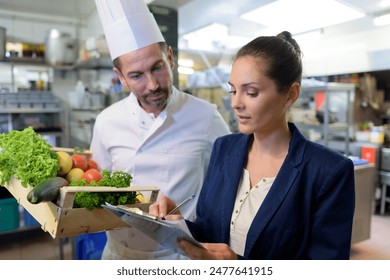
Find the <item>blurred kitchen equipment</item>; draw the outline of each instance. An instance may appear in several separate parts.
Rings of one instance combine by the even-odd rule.
[[[385,134],[383,126],[372,126],[370,132],[370,142],[372,143],[383,144],[385,139]]]
[[[76,40],[71,37],[70,34],[61,32],[56,29],[51,29],[48,33],[45,44],[45,55],[46,61],[52,65],[57,66],[62,66],[71,65],[75,62],[77,53],[76,48]]]
[[[390,124],[385,124],[383,125],[384,133],[384,147],[385,147],[389,148],[390,146]]]
[[[4,60],[5,56],[5,52],[6,36],[6,29],[2,27],[0,27],[0,61],[3,60]]]

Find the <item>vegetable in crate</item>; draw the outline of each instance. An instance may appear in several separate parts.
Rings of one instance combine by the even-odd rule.
[[[1,149],[0,156],[0,186],[10,181],[11,176],[21,180],[22,185],[26,187],[29,185],[34,186],[45,179],[55,177],[59,169],[57,154],[51,151],[52,147],[38,134],[34,131],[32,127],[28,127],[22,131],[13,130],[6,134],[0,134],[0,145]]]
[[[99,185],[102,186],[124,187],[129,187],[131,183],[132,177],[129,173],[122,171],[114,171],[111,175],[108,170],[103,170],[102,173],[103,178],[99,181]]]
[[[37,204],[41,202],[47,202],[56,200],[58,196],[61,187],[68,185],[68,181],[65,179],[61,177],[52,177],[54,178],[49,178],[44,180],[32,188],[32,190],[28,193],[27,198],[28,201],[33,204]]]
[[[135,204],[136,200],[136,192],[78,192],[75,194],[74,207],[79,208],[86,208],[90,210],[94,208],[101,208],[101,205],[107,202],[113,205]],[[111,174],[109,170],[103,170],[102,173],[103,178],[97,183],[95,181],[91,181],[88,185],[85,178],[77,181],[72,181],[69,186],[94,186],[99,187],[99,186],[122,187],[130,187],[132,177],[129,173],[121,171],[116,171]]]

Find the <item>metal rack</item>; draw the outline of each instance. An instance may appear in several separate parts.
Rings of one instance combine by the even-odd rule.
[[[25,92],[21,93],[4,93],[0,94],[0,133],[7,133],[12,130],[21,130],[29,126],[31,126],[39,133],[53,146],[67,146],[68,144],[65,136],[66,122],[65,111],[60,100],[51,92]]]
[[[313,100],[316,96],[316,94],[323,94],[324,99],[321,108],[311,108],[311,110],[317,110],[317,109],[323,113],[323,121],[315,124],[300,123],[296,123],[299,128],[304,132],[309,130],[313,130],[321,132],[322,136],[321,140],[317,141],[325,146],[329,146],[332,137],[339,137],[344,139],[344,153],[348,155],[350,154],[350,142],[354,128],[352,123],[353,117],[353,104],[355,96],[355,85],[351,83],[327,83],[322,86],[308,86],[302,87],[300,99],[309,99]],[[331,114],[330,110],[335,101],[331,99],[335,97],[338,98],[342,108],[338,113],[341,118],[334,122],[331,121]]]

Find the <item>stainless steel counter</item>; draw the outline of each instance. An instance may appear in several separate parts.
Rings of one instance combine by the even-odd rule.
[[[353,223],[352,239],[352,243],[359,242],[370,238],[371,228],[371,217],[374,213],[375,207],[374,198],[375,182],[377,175],[377,170],[374,165],[370,164],[362,165],[355,166],[355,211]]]

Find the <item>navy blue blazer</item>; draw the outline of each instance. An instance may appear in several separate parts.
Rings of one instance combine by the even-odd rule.
[[[352,161],[343,155],[337,152],[315,143],[308,141],[299,131],[294,124],[289,123],[289,127],[292,134],[288,154],[268,194],[253,220],[247,236],[244,255],[238,258],[251,259],[349,259],[355,199],[354,178],[354,167]],[[244,168],[247,160],[248,150],[254,136],[238,133],[221,137],[215,142],[212,153],[208,170],[199,198],[197,206],[197,219],[192,223],[187,221],[190,230],[196,239],[202,242],[221,243],[229,244],[230,234],[230,224],[238,186]]]

